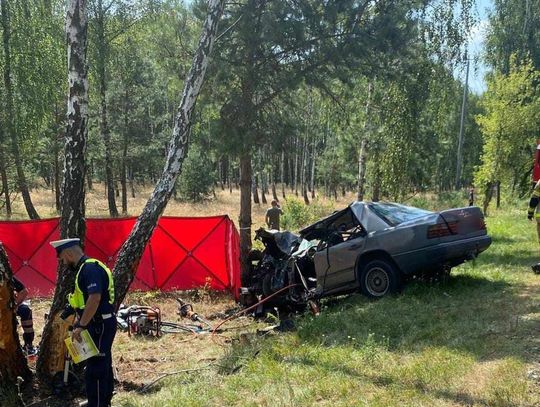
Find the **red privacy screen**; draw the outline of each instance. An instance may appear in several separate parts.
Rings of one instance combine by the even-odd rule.
[[[239,235],[232,221],[226,216],[196,218],[162,217],[159,222],[143,255],[134,280],[131,286],[131,290],[182,290],[202,287],[206,286],[216,290],[229,290],[236,298],[240,284]],[[31,221],[0,221],[0,239],[6,250],[14,273],[27,287],[32,295],[48,296],[53,294],[56,278],[57,259],[54,249],[49,245],[49,241],[59,239],[59,218],[45,220]],[[120,248],[128,236],[137,218],[123,218],[121,219],[88,219],[85,246],[85,253],[102,261],[112,269]]]

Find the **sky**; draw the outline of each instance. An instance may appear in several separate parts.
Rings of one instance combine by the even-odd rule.
[[[487,70],[486,66],[482,60],[482,55],[484,48],[484,40],[486,33],[486,29],[488,25],[488,10],[493,7],[492,0],[477,0],[475,5],[478,17],[478,21],[471,33],[469,44],[469,54],[472,59],[470,67],[469,82],[469,86],[472,92],[479,94],[486,90],[486,85],[484,80],[484,76]],[[456,73],[456,76],[459,77],[462,82],[465,82],[465,69]]]

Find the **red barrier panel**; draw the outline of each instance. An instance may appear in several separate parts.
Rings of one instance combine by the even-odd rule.
[[[240,284],[239,235],[232,221],[226,216],[195,218],[161,217],[140,262],[136,275],[131,287],[132,290],[157,290],[168,291],[208,287],[215,290],[228,290],[237,297]],[[49,245],[49,241],[59,239],[59,218],[45,220],[31,221],[0,221],[0,241],[5,247],[15,275],[27,286],[32,295],[48,296],[52,294],[55,286],[57,261],[54,249]],[[112,269],[120,248],[128,236],[137,218],[123,218],[121,219],[88,219],[85,246],[85,253],[104,262]]]

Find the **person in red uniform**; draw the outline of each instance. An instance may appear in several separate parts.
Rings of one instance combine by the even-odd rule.
[[[540,242],[540,181],[535,183],[531,196],[527,213],[527,217],[529,221],[533,221],[533,218],[536,222],[537,232],[539,244]],[[540,274],[540,263],[538,263],[532,266],[533,273]]]

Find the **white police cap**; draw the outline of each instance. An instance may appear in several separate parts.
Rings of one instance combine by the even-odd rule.
[[[63,250],[76,245],[80,245],[80,239],[78,238],[67,238],[69,239],[65,239],[54,241],[49,242],[52,247],[56,250],[58,256]]]

